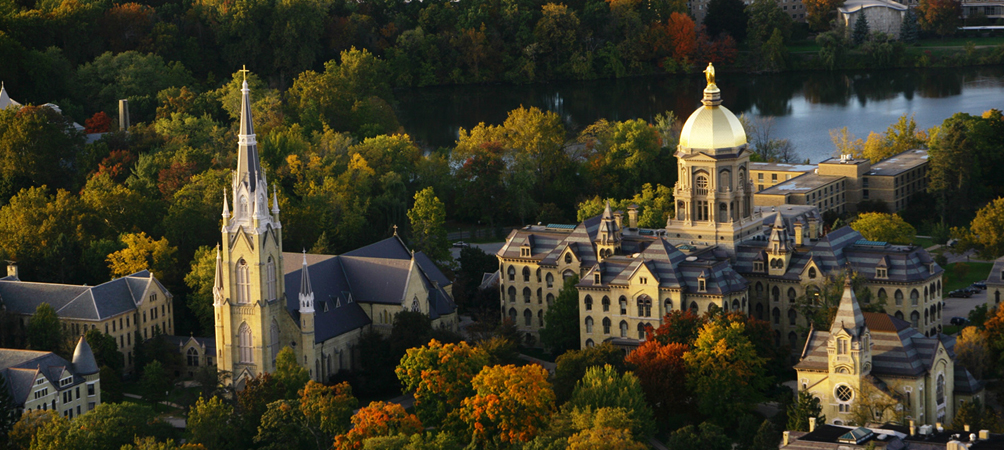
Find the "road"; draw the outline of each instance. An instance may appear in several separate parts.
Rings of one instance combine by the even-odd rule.
[[[505,242],[493,242],[491,243],[469,244],[473,247],[476,247],[481,249],[487,253],[491,255],[495,254],[501,249]],[[459,258],[461,248],[451,246],[451,254],[455,261]]]
[[[987,294],[985,290],[973,295],[971,298],[952,298],[945,295],[944,300],[945,304],[943,308],[942,319],[943,326],[947,326],[951,325],[950,321],[952,317],[962,317],[967,318],[970,312],[976,307],[986,302]]]

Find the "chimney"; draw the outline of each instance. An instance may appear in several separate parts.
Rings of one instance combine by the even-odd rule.
[[[965,432],[970,432],[970,425],[966,424],[964,424],[964,428],[963,426]]]
[[[941,422],[937,422],[936,421],[935,426],[936,431],[940,433],[945,431],[944,430],[943,423]]]
[[[819,237],[819,226],[817,218],[815,216],[811,216],[808,218],[809,226],[809,238],[812,240],[817,240]]]
[[[808,423],[809,431],[810,433],[814,431],[816,426],[816,420],[818,420],[814,417],[810,417],[809,419],[808,417]]]
[[[119,129],[122,131],[128,131],[130,126],[130,122],[128,106],[128,99],[120,99],[118,105],[119,103]]]
[[[797,248],[803,246],[803,225],[801,221],[797,220],[794,224],[795,244]]]
[[[617,225],[618,229],[623,229],[623,214],[621,211],[617,211],[613,213],[615,221]]]
[[[911,436],[915,436],[916,434],[916,427],[914,419],[910,419],[909,422],[909,435]]]
[[[988,440],[990,437],[990,431],[986,429],[981,429],[983,430],[979,430],[979,440]]]
[[[14,261],[7,261],[7,276],[12,277],[19,280],[19,276],[17,263]]]
[[[638,228],[637,222],[638,216],[638,207],[636,204],[632,204],[628,207],[629,227],[632,228]]]
[[[789,431],[784,431],[782,435],[782,447],[788,446],[790,439]]]

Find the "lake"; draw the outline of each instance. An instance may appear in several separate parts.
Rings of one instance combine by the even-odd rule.
[[[814,163],[831,156],[835,149],[828,130],[846,127],[859,138],[865,139],[870,131],[882,132],[903,114],[914,114],[918,127],[929,128],[957,112],[977,114],[992,108],[1004,109],[1004,66],[943,69],[901,69],[866,72],[798,72],[763,75],[720,73],[716,81],[722,92],[723,104],[736,114],[773,117],[773,137],[790,139],[802,159],[808,158]],[[404,89],[396,91],[398,116],[406,131],[423,144],[435,147],[453,146],[460,127],[468,129],[480,123],[501,124],[509,111],[520,106],[533,106],[557,112],[572,130],[579,130],[601,118],[612,120],[644,119],[650,121],[659,113],[672,110],[684,121],[699,105],[706,82],[702,73],[527,85],[468,85]]]

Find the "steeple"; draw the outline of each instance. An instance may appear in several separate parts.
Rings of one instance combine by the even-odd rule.
[[[847,331],[851,336],[859,337],[862,330],[865,326],[865,321],[852,287],[850,274],[845,278],[844,292],[839,304],[837,312],[832,323],[830,333],[834,335],[842,329]]]
[[[621,230],[611,210],[608,200],[601,218],[596,240],[597,248],[597,259],[601,261],[620,252],[621,242]]]
[[[303,260],[301,272],[301,285],[299,294],[300,308],[299,310],[300,314],[314,314],[314,295],[312,291],[306,255],[304,250],[303,256]]]
[[[240,117],[240,128],[238,136],[239,148],[237,174],[235,183],[247,183],[251,193],[255,192],[260,181],[264,184],[264,177],[261,169],[254,131],[249,90],[246,80],[242,84],[242,93]]]
[[[11,100],[8,94],[2,81],[0,81],[0,110],[3,110],[9,107],[14,106],[21,106],[18,102]]]
[[[223,274],[223,264],[219,245],[217,245],[216,267],[213,291],[214,299],[214,304],[218,306],[222,304],[224,295]]]

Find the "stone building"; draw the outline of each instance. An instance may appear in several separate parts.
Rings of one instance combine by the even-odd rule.
[[[47,303],[55,309],[66,335],[81,335],[93,328],[110,335],[116,342],[125,362],[124,371],[128,374],[134,371],[134,349],[137,339],[148,339],[158,332],[169,335],[174,333],[172,302],[173,296],[150,272],[145,270],[95,286],[84,286],[23,281],[19,279],[16,265],[10,264],[8,268],[8,276],[0,279],[0,307],[20,317],[18,324],[24,332],[30,318],[40,304]]]
[[[871,33],[882,32],[894,39],[898,39],[902,22],[908,8],[906,5],[890,0],[846,0],[838,9],[838,19],[844,27],[849,37],[853,31],[854,25],[859,18],[865,17]]]
[[[72,363],[51,352],[8,349],[0,349],[0,372],[6,380],[9,391],[19,411],[38,410],[53,410],[68,418],[73,418],[94,409],[101,401],[100,373],[94,356],[86,340],[81,335],[75,348]]]
[[[450,293],[450,282],[425,254],[413,252],[396,236],[338,256],[283,253],[280,212],[274,192],[270,208],[265,174],[260,165],[250,109],[249,90],[245,81],[243,85],[238,148],[238,166],[231,185],[233,212],[225,196],[223,204],[222,248],[218,248],[214,290],[215,336],[216,363],[221,370],[231,371],[235,383],[241,384],[247,377],[274,371],[278,352],[284,347],[290,347],[314,380],[325,381],[338,370],[353,368],[353,349],[361,333],[370,328],[389,332],[395,313],[405,310],[419,311],[431,317],[433,325],[457,329],[456,309]]]
[[[188,378],[193,378],[197,371],[203,367],[216,367],[216,348],[214,339],[202,337],[165,336],[165,339],[176,347],[181,357],[181,367],[175,368],[175,377],[185,376]]]
[[[867,241],[849,226],[825,234],[816,205],[751,206],[753,180],[749,174],[749,156],[744,131],[733,123],[735,116],[720,104],[720,94],[714,83],[708,83],[703,104],[684,124],[677,155],[680,178],[674,189],[678,214],[661,229],[638,229],[636,207],[624,214],[606,209],[603,214],[576,225],[532,225],[513,231],[497,254],[500,265],[500,287],[503,314],[525,332],[537,337],[549,305],[559,293],[564,278],[578,275],[580,344],[586,346],[610,340],[629,349],[643,341],[645,324],[656,326],[668,311],[689,309],[701,314],[714,308],[748,313],[773,325],[777,345],[790,345],[794,352],[801,348],[808,326],[796,303],[820,294],[828,276],[849,268],[863,278],[871,296],[866,300],[885,303],[885,309],[929,335],[936,335],[941,325],[941,279],[943,271],[922,248]]]
[[[872,404],[884,402],[894,406],[887,408],[871,408],[869,420],[876,423],[916,421],[920,423],[943,423],[951,421],[955,410],[960,403],[983,398],[983,386],[963,367],[955,364],[954,346],[955,338],[938,333],[930,337],[922,335],[908,323],[888,314],[863,313],[847,278],[843,296],[829,331],[812,329],[795,367],[800,390],[807,391],[819,399],[827,420],[838,426],[854,421],[855,407],[872,400]]]
[[[1001,303],[1001,299],[1004,294],[1004,257],[996,259],[986,281],[987,289],[986,303],[988,310],[992,310]]]

